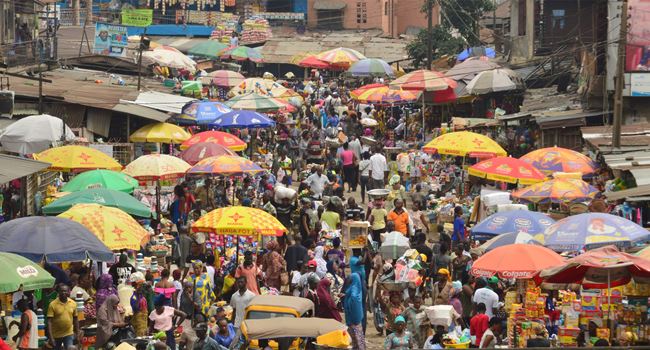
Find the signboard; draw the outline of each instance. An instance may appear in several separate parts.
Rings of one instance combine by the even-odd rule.
[[[144,27],[148,26],[152,24],[153,14],[153,9],[123,9],[121,13],[121,21],[122,25],[140,27]]]
[[[119,57],[126,57],[127,39],[128,41],[127,27],[125,26],[102,23],[96,23],[94,47],[93,52],[97,54]]]
[[[650,0],[628,0],[628,37],[627,37],[625,70],[629,72],[650,70]],[[616,33],[618,37],[619,27],[616,27]]]
[[[630,96],[643,96],[645,97],[650,96],[650,72],[646,73],[634,73],[630,74]]]

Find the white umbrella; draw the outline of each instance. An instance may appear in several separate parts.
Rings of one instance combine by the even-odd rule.
[[[162,66],[167,67],[181,69],[186,69],[192,71],[196,71],[196,62],[185,55],[183,53],[166,48],[157,48],[151,51],[145,51],[141,54],[145,57],[157,63]]]
[[[51,147],[54,142],[59,141],[70,141],[75,139],[76,137],[70,128],[64,123],[62,119],[49,115],[44,114],[25,117],[17,121],[6,128],[0,136],[0,143],[5,151],[17,153],[22,155],[42,152]]]
[[[483,71],[478,74],[467,84],[466,89],[470,94],[485,94],[495,92],[517,90],[523,88],[523,81],[517,73],[509,69],[493,69],[495,70]]]

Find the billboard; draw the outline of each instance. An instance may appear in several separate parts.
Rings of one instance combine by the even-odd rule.
[[[128,41],[127,27],[125,26],[102,23],[96,23],[94,46],[93,52],[96,54],[118,57],[126,57],[126,52]]]
[[[148,26],[152,24],[153,14],[153,9],[122,9],[121,15],[122,25],[132,26],[139,27],[144,27]]]
[[[628,30],[626,50],[626,58],[625,67],[626,72],[645,71],[650,70],[650,0],[628,0]],[[616,34],[618,34],[620,27],[616,26]]]

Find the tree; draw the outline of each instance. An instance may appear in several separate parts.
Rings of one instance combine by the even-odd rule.
[[[492,0],[425,0],[420,12],[428,14],[429,6],[439,5],[441,13],[442,23],[433,27],[430,33],[425,29],[421,30],[417,37],[407,45],[407,50],[409,57],[413,60],[415,65],[419,66],[426,62],[427,52],[427,39],[429,34],[431,36],[433,44],[433,59],[448,54],[455,54],[461,51],[467,46],[476,46],[480,44],[479,33],[479,20],[482,14],[493,9],[493,5]],[[458,33],[460,36],[455,36],[450,33]]]
[[[416,38],[409,43],[406,48],[408,55],[413,61],[414,66],[419,68],[426,65],[427,51],[427,39],[430,34],[433,44],[433,59],[436,59],[442,56],[456,54],[464,49],[465,43],[463,39],[454,37],[449,31],[441,26],[434,26],[430,33],[425,29],[421,30]]]

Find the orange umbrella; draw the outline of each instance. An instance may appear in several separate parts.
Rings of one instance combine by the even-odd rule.
[[[154,153],[156,154],[143,155],[133,161],[126,166],[123,172],[128,175],[140,181],[154,181],[182,178],[190,167],[190,165],[180,158],[168,155]]]
[[[246,150],[247,144],[236,136],[226,132],[218,131],[207,131],[198,133],[194,135],[190,138],[181,144],[180,149],[185,150],[191,146],[199,143],[206,142],[216,143],[223,146],[228,148],[234,151],[241,151]]]
[[[490,277],[496,275],[502,278],[509,279],[526,279],[531,278],[538,272],[544,269],[559,266],[564,264],[564,259],[560,255],[549,249],[542,246],[523,244],[512,244],[497,248],[485,254],[474,262],[471,269],[471,273],[477,277]]]

